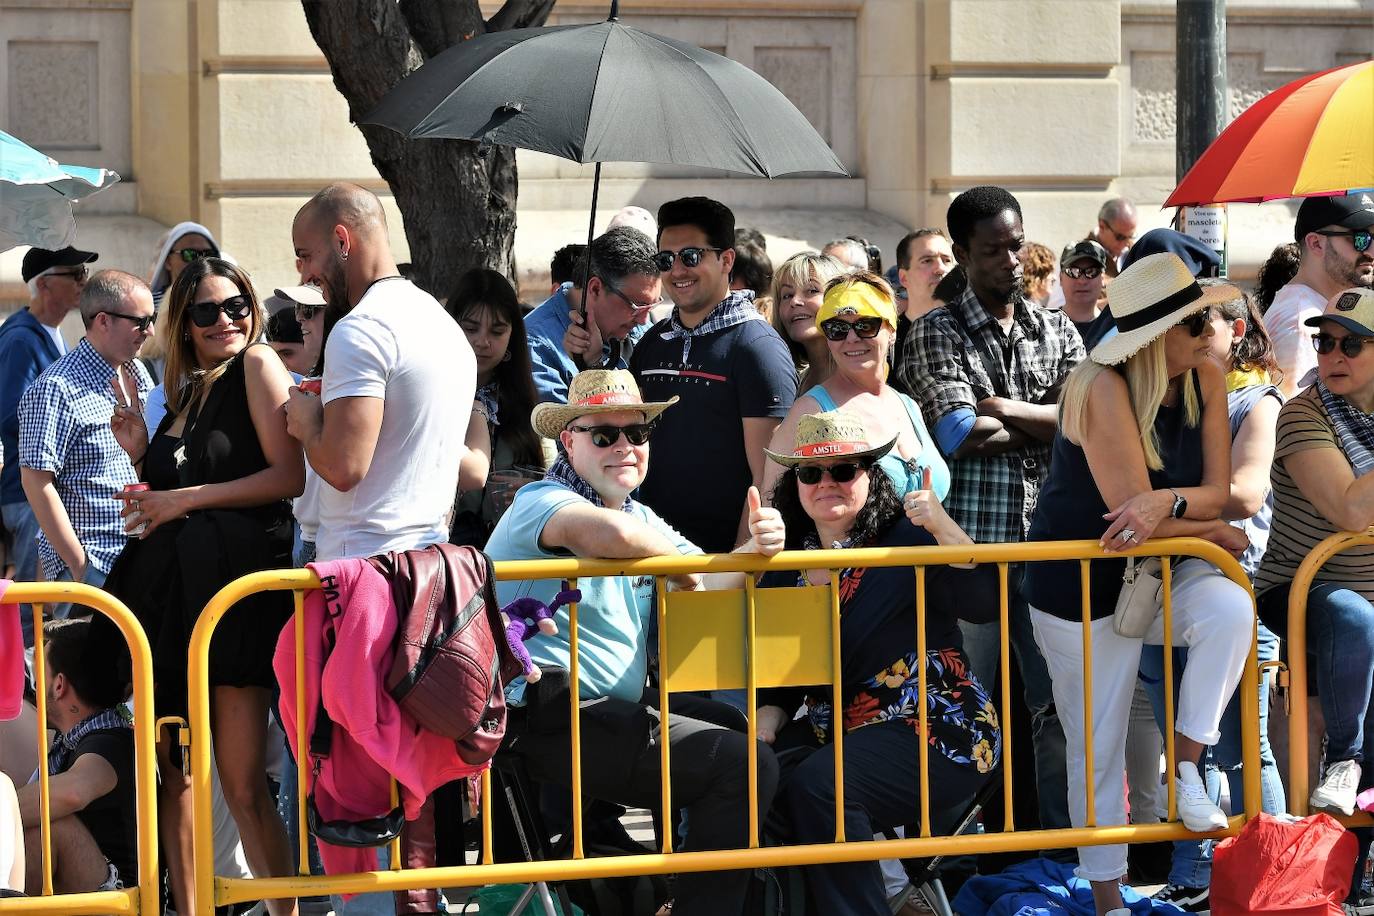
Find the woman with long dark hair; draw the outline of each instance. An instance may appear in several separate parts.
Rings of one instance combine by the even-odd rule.
[[[996,567],[932,566],[925,571],[926,657],[917,655],[915,589],[911,567],[848,568],[840,572],[842,697],[835,698],[826,687],[768,689],[761,694],[757,734],[778,752],[792,747],[795,766],[787,766],[778,802],[788,817],[795,843],[827,843],[835,836],[834,711],[842,715],[847,839],[868,840],[875,831],[909,824],[920,810],[919,754],[922,743],[929,743],[929,785],[940,790],[939,808],[952,808],[973,797],[1000,757],[1000,728],[993,704],[969,668],[956,620],[992,621],[999,607]],[[787,549],[847,548],[969,544],[971,540],[948,516],[930,487],[930,469],[925,469],[921,488],[903,495],[877,463],[895,445],[895,437],[874,436],[858,414],[838,411],[800,416],[793,441],[784,453],[769,451],[767,456],[785,469],[772,496],[783,522]],[[891,910],[877,862],[808,866],[806,875],[820,913],[886,916]],[[765,573],[762,587],[801,587],[830,584],[829,570]],[[926,677],[927,736],[920,733],[918,678],[923,667]],[[804,705],[805,715],[794,719],[791,713]]]
[[[484,430],[488,469],[483,486],[460,485],[451,538],[452,542],[482,546],[520,484],[541,475],[548,462],[541,439],[530,424],[530,416],[537,399],[525,329],[516,292],[505,276],[494,270],[476,267],[463,275],[450,293],[445,308],[461,326],[476,356],[478,373],[473,420],[481,425],[469,439],[469,447],[480,447]]]
[[[218,589],[246,573],[289,566],[292,534],[290,498],[301,493],[304,477],[302,449],[286,431],[284,407],[292,379],[273,350],[261,343],[265,319],[248,276],[236,266],[211,256],[187,264],[169,290],[165,384],[168,410],[151,439],[138,407],[117,409],[111,427],[149,491],[121,494],[130,541],[110,572],[105,588],[126,602],[142,623],[153,651],[157,715],[187,715],[187,656],[190,637],[201,611]],[[267,713],[276,683],[270,664],[278,633],[291,614],[291,601],[285,593],[267,593],[247,599],[218,625],[211,647],[209,676],[216,766],[252,872],[263,877],[291,874],[291,852],[264,778]],[[159,736],[163,841],[178,912],[194,912],[190,874],[190,788],[168,733]],[[293,899],[269,901],[272,916],[295,913]]]

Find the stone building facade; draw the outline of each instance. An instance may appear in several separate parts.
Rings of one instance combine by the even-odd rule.
[[[887,261],[905,228],[940,223],[950,197],[972,185],[997,182],[1022,199],[1028,236],[1057,248],[1093,228],[1098,205],[1118,193],[1139,201],[1145,228],[1169,221],[1159,205],[1174,185],[1174,3],[1125,0],[621,0],[624,21],[726,54],[758,71],[783,90],[830,143],[853,177],[770,181],[668,166],[610,163],[603,169],[601,208],[606,216],[626,203],[650,207],[691,192],[720,197],[768,235],[774,259],[852,232],[881,245]],[[115,168],[126,181],[79,208],[79,244],[102,251],[102,263],[146,273],[160,232],[185,218],[207,224],[265,289],[293,279],[289,220],[301,202],[329,179],[352,179],[386,193],[305,24],[299,0],[0,0],[0,125],[62,161]],[[1243,0],[1227,6],[1231,111],[1299,75],[1374,56],[1374,0]],[[555,248],[585,236],[591,168],[522,151],[516,253],[522,287],[530,299],[546,287],[548,258]],[[1247,277],[1272,246],[1291,238],[1291,203],[1231,207],[1233,275]],[[606,0],[559,0],[551,24],[604,18]],[[22,301],[17,250],[0,255],[0,301]],[[396,216],[391,235],[399,258],[407,254]]]

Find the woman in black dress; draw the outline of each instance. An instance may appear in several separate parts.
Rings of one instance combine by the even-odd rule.
[[[121,495],[131,540],[111,571],[105,588],[125,601],[138,616],[152,644],[157,715],[187,715],[187,650],[195,623],[209,599],[225,584],[252,571],[289,567],[292,529],[289,499],[303,491],[304,473],[301,449],[286,431],[284,408],[291,379],[277,355],[267,346],[258,346],[265,322],[249,279],[238,267],[217,258],[206,258],[185,267],[168,294],[166,385],[168,410],[150,443],[138,406],[117,410],[111,426],[150,491]],[[216,766],[252,872],[259,876],[291,874],[291,857],[283,825],[270,798],[264,774],[267,714],[275,682],[270,664],[278,633],[292,611],[288,594],[270,593],[248,599],[221,622],[212,641],[209,672]],[[189,780],[183,777],[168,734],[159,735],[163,837],[178,912],[192,912]],[[295,913],[294,900],[269,901],[272,916]]]

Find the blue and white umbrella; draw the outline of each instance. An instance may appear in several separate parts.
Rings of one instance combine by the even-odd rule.
[[[77,232],[72,203],[99,192],[119,181],[121,176],[108,169],[60,164],[7,133],[0,131],[0,252],[23,244],[55,250],[71,244]]]

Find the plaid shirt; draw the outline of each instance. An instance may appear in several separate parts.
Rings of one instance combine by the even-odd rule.
[[[967,288],[956,301],[919,319],[910,330],[898,369],[899,378],[919,403],[931,429],[951,411],[961,408],[977,411],[979,400],[995,396],[1031,403],[1042,403],[1086,353],[1072,322],[1060,312],[1043,309],[1023,299],[1016,303],[1009,333],[983,307],[972,290]],[[978,543],[1019,542],[1025,538],[1051,454],[1051,444],[1033,441],[1021,448],[989,457],[949,458],[952,483],[946,506],[952,518]]]
[[[130,724],[115,706],[91,715],[64,734],[58,734],[49,752],[48,763],[48,775],[58,775],[70,766],[68,759],[85,737],[91,732],[129,728]]]
[[[756,294],[748,289],[731,291],[724,300],[717,304],[704,320],[694,328],[686,328],[681,322],[676,306],[671,315],[669,329],[661,333],[662,340],[682,339],[682,362],[684,366],[688,363],[692,338],[711,334],[751,320],[765,320],[753,303]]]
[[[33,383],[18,402],[20,466],[53,473],[56,489],[76,534],[94,567],[106,574],[127,542],[120,513],[121,505],[112,495],[137,478],[128,456],[118,444],[109,426],[116,402],[111,383],[117,371],[84,339],[77,347],[50,365]],[[47,578],[57,580],[67,568],[50,541],[45,531],[39,537],[39,551]],[[137,382],[140,397],[145,399],[153,383],[142,365],[133,360],[123,368]]]

